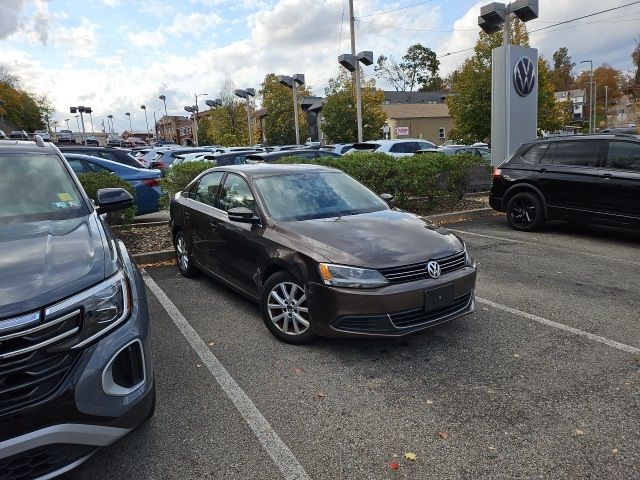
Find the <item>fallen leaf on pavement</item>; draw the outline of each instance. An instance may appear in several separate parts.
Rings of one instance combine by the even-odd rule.
[[[303,369],[296,367],[294,368],[292,369],[294,370],[292,370],[294,374],[299,374],[303,371],[301,370]]]
[[[390,469],[396,471],[394,470],[398,470],[399,466],[399,463],[394,461],[388,463]]]
[[[433,403],[433,401],[431,400],[426,400],[426,402],[428,405],[432,405]]]
[[[417,455],[415,453],[411,452],[407,452],[404,454],[404,458],[411,461],[415,461],[417,459]]]
[[[213,346],[214,344],[214,342],[212,342],[208,343],[209,346]]]
[[[448,434],[446,431],[439,431],[438,430],[437,435],[440,439],[447,439],[449,435]]]
[[[575,435],[580,436],[585,435],[585,432],[584,431],[580,429],[576,429],[575,431]]]
[[[325,397],[326,396],[324,392],[320,391],[316,393],[314,398],[316,399],[314,400],[323,400]]]
[[[512,355],[516,358],[518,358],[521,356],[519,354],[515,353]]]
[[[612,449],[612,453],[616,454],[618,453],[618,449],[617,448],[613,448],[615,449]]]
[[[196,368],[199,368],[203,365],[200,364],[195,365],[198,367]]]

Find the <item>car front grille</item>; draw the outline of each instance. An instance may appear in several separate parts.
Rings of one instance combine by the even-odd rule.
[[[89,455],[94,452],[96,448],[88,446],[68,444],[54,444],[33,449],[29,451],[9,457],[0,460],[0,479],[23,480],[30,480],[39,478],[69,465]]]
[[[423,325],[436,324],[447,320],[465,311],[470,306],[472,299],[472,292],[457,298],[456,298],[453,303],[445,307],[435,310],[427,312],[422,308],[400,313],[390,314],[389,317],[393,325],[397,328],[410,328],[419,325]]]
[[[51,348],[79,332],[82,319],[81,310],[76,311],[42,323],[40,312],[12,319],[0,320],[0,414],[31,404],[51,394],[63,380],[74,364],[79,354],[75,352],[52,352]]]
[[[380,269],[379,271],[391,284],[403,283],[416,280],[431,278],[427,270],[427,262],[420,263],[397,267],[392,267]],[[465,264],[465,255],[464,251],[454,255],[434,260],[439,263],[441,270],[441,275],[455,271],[464,268]]]

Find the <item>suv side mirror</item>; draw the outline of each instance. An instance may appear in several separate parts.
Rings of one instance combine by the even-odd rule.
[[[99,214],[118,211],[129,207],[134,204],[134,200],[131,194],[122,188],[104,188],[98,190],[96,195],[95,204],[97,210]]]
[[[260,219],[256,216],[255,216],[253,211],[248,208],[244,207],[237,207],[229,209],[228,214],[229,220],[235,222],[241,223],[258,224],[260,223]]]
[[[394,196],[388,193],[384,193],[378,196],[383,200],[390,206],[391,206]]]

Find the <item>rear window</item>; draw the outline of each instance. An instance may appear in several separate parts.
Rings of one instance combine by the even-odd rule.
[[[58,220],[80,217],[88,214],[89,210],[75,184],[60,158],[56,155],[40,154],[1,154],[0,159],[0,170],[2,174],[0,178],[0,223],[23,223],[33,221]]]
[[[534,165],[540,163],[549,145],[545,143],[541,144],[535,145],[527,151],[521,156],[522,160],[526,163],[532,164]]]

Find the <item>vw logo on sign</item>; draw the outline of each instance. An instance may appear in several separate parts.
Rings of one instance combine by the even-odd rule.
[[[427,264],[427,270],[430,277],[435,279],[439,278],[439,277],[441,273],[441,268],[438,262],[434,261],[429,261]]]
[[[520,96],[524,97],[530,94],[535,86],[536,76],[536,71],[534,62],[529,57],[522,57],[515,63],[513,78],[515,90]]]

